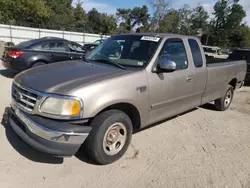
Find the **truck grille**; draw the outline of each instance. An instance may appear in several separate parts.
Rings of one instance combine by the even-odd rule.
[[[38,95],[30,91],[29,90],[22,87],[20,87],[15,84],[13,84],[12,87],[12,97],[15,102],[21,107],[25,110],[29,111],[33,111],[34,108],[38,97]]]

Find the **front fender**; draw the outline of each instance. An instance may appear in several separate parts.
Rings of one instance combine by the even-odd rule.
[[[72,95],[79,97],[82,99],[84,106],[83,114],[83,118],[92,118],[102,111],[106,108],[115,104],[123,103],[127,103],[132,105],[137,108],[141,117],[141,124],[142,126],[147,124],[149,115],[148,106],[148,91],[146,88],[145,92],[141,92],[136,89],[140,86],[145,86],[147,89],[147,82],[144,71],[137,72],[130,74],[112,78],[107,80],[100,81],[83,87],[72,92]]]

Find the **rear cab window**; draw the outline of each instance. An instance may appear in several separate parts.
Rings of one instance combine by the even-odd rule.
[[[203,65],[203,60],[200,47],[198,43],[195,39],[188,39],[188,41],[191,51],[193,59],[194,64],[196,68],[202,67]]]

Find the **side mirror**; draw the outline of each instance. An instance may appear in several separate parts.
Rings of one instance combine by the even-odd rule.
[[[176,63],[174,61],[165,59],[163,59],[159,61],[159,63],[158,68],[161,70],[159,71],[166,72],[172,72],[176,70]]]

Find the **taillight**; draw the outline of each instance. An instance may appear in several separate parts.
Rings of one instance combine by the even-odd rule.
[[[24,52],[20,51],[9,51],[8,54],[10,57],[15,58],[16,58],[24,54]]]

